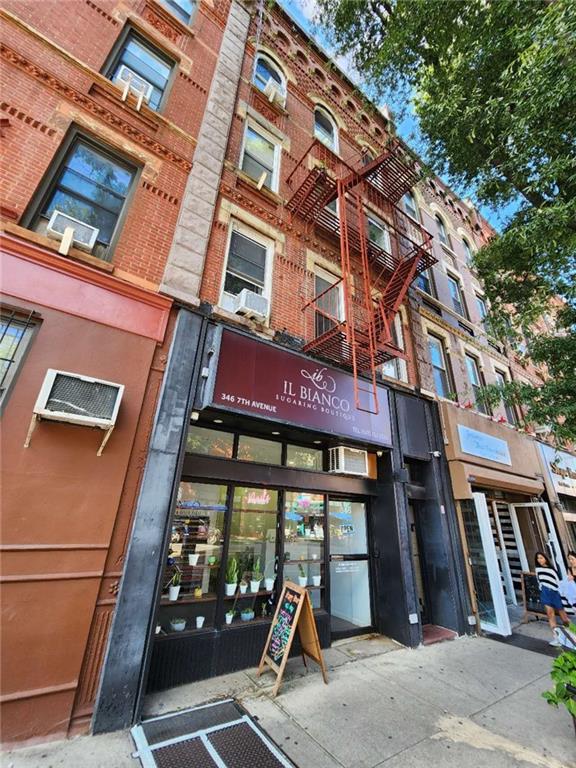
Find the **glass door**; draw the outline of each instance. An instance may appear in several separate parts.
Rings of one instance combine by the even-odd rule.
[[[372,627],[372,622],[366,506],[364,502],[330,499],[328,507],[330,542],[330,597],[331,631],[333,637],[352,635],[368,630]]]
[[[468,549],[481,626],[485,631],[507,636],[511,634],[511,628],[505,600],[498,559],[494,542],[486,498],[483,493],[473,493],[473,500],[463,500],[460,504]]]
[[[536,551],[544,551],[550,556],[562,578],[566,576],[565,566],[562,555],[562,551],[548,504],[544,502],[533,502],[529,503],[514,503],[509,505],[510,513],[519,549],[522,567],[523,571],[532,571],[534,567],[534,557]]]

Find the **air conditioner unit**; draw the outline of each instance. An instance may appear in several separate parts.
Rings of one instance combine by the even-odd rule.
[[[281,86],[274,80],[271,77],[267,82],[263,92],[267,96],[269,101],[273,103],[277,103],[281,106],[284,106],[285,102],[285,94]]]
[[[143,101],[148,102],[152,94],[153,86],[149,82],[125,65],[121,65],[114,77],[114,82],[122,86],[124,90],[122,100],[126,101],[129,92],[132,91],[138,100],[136,108],[139,112]]]
[[[48,236],[61,241],[67,229],[73,229],[73,244],[80,249],[90,253],[93,249],[99,233],[99,229],[74,218],[59,210],[55,209],[51,216],[47,226],[47,232]]]
[[[263,322],[267,320],[269,311],[269,300],[262,295],[248,289],[243,289],[235,298],[234,312],[252,319],[261,321]]]
[[[34,412],[39,418],[107,429],[114,427],[124,389],[124,385],[53,369],[48,369],[34,407]]]
[[[337,474],[349,474],[363,476],[368,476],[368,456],[367,451],[343,446],[338,446],[329,449],[329,472]]]

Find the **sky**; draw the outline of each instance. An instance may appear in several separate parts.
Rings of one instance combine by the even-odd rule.
[[[362,79],[360,74],[354,70],[350,61],[341,56],[335,56],[326,38],[321,29],[314,25],[314,20],[317,8],[316,0],[278,0],[279,3],[294,19],[331,57],[344,73],[362,90]],[[398,135],[424,158],[426,154],[426,146],[418,128],[418,123],[411,107],[405,116],[395,124]],[[517,209],[517,205],[511,205],[496,211],[485,206],[479,206],[480,212],[498,232],[502,230],[506,221]],[[464,198],[469,197],[474,200],[472,190],[454,190]]]

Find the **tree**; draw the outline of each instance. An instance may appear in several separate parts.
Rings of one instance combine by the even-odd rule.
[[[559,440],[576,440],[576,2],[567,0],[318,0],[319,18],[338,54],[350,56],[373,98],[393,95],[407,104],[411,99],[427,149],[427,159],[436,173],[447,176],[456,188],[474,190],[477,200],[494,208],[514,204],[516,211],[500,234],[477,254],[476,265],[491,304],[491,325],[500,336],[520,331],[527,338],[532,359],[547,366],[550,378],[538,392],[525,385],[507,393],[527,404],[532,422],[551,425]],[[556,332],[536,336],[533,324],[549,307],[551,297],[561,297],[565,307],[556,314]]]

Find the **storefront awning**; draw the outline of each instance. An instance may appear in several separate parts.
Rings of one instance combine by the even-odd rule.
[[[454,495],[456,499],[472,498],[471,484],[490,487],[531,495],[541,495],[544,491],[544,484],[542,480],[524,477],[497,470],[458,461],[449,462]]]

